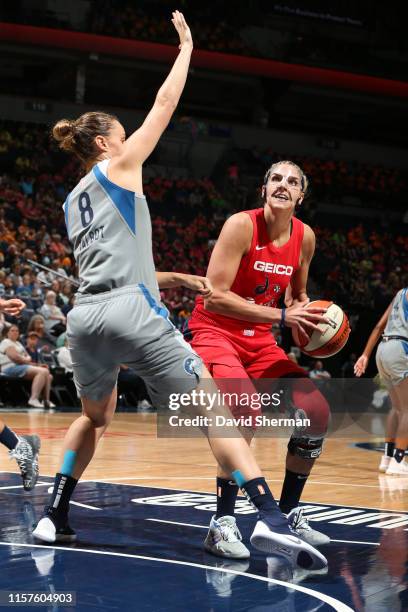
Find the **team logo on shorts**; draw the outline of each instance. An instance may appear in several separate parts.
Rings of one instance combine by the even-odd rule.
[[[185,371],[190,375],[194,375],[196,374],[196,370],[197,364],[196,359],[192,357],[191,357],[184,359],[184,363],[183,366]]]

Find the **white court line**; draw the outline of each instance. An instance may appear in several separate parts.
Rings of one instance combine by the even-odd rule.
[[[39,545],[9,542],[0,542],[0,545],[7,546],[18,547],[37,548],[61,550],[72,552],[102,555],[117,557],[134,559],[187,566],[216,571],[242,576],[257,580],[282,586],[292,590],[296,590],[309,595],[329,605],[337,612],[355,612],[352,608],[332,597],[309,588],[300,585],[243,572],[230,569],[215,567],[208,565],[189,562],[176,560],[113,552],[57,546],[45,545]]]
[[[148,518],[144,520],[157,522],[170,524],[184,526],[188,526],[197,528],[208,529],[208,526],[204,526],[200,525],[185,523],[159,519],[152,518]]]
[[[324,506],[330,505],[331,506],[353,508],[357,508],[365,510],[375,510],[387,512],[393,512],[399,514],[403,513],[404,515],[408,511],[373,507],[359,506],[343,503],[345,504],[337,504],[330,502],[319,502],[302,500],[301,504],[308,504]],[[147,485],[146,488],[162,490],[178,491],[190,493],[197,493],[217,496],[215,492],[201,491],[196,491],[165,486],[161,486]],[[96,482],[110,484],[116,484],[111,480],[127,480],[138,479],[136,478],[124,478],[118,477],[117,479],[113,478],[107,479],[92,479],[79,481],[79,485],[82,482]],[[118,482],[118,486],[131,486],[136,487],[139,485],[135,485],[126,483]],[[280,480],[272,481],[268,479],[268,482],[283,482]],[[157,480],[161,477],[153,478],[151,480]]]
[[[16,489],[23,488],[23,485],[14,485],[12,486],[8,486],[0,487],[0,490]],[[37,487],[42,486],[49,486],[50,483],[37,482],[35,486]]]
[[[93,480],[93,482],[108,482],[114,480],[116,481],[121,480],[182,480],[206,480],[215,481],[215,476],[211,477],[203,477],[195,476],[191,477],[181,476],[142,476],[138,477],[123,477],[113,478],[115,477],[100,479]],[[375,488],[379,489],[379,485],[370,485],[346,483],[331,482],[325,481],[317,481],[308,479],[308,484],[320,484],[340,486],[353,487],[358,487]],[[283,479],[269,479],[268,477],[267,482],[277,482],[281,483]]]
[[[215,477],[205,477],[195,476],[191,477],[181,476],[141,476],[137,477],[123,477],[113,478],[115,477],[101,479],[83,480],[80,482],[108,482],[114,480],[116,481],[121,480],[186,480],[215,480]],[[308,484],[319,484],[341,486],[345,487],[372,488],[379,489],[379,485],[356,484],[350,483],[345,483],[325,481],[308,480]],[[267,482],[277,482],[281,483],[283,479],[269,479],[268,477]],[[11,473],[9,472],[0,472],[1,473]],[[53,478],[53,476],[49,476],[47,477]]]
[[[376,546],[380,546],[380,543],[365,542],[359,541],[353,541],[343,540],[331,539],[331,542],[343,543],[354,544],[369,545]]]
[[[382,508],[377,507],[359,506],[343,503],[345,504],[338,504],[330,502],[319,502],[302,500],[303,504],[329,505],[331,506],[340,507],[357,508],[365,510],[375,510],[400,514],[406,514],[408,510],[401,510]],[[116,481],[127,480],[146,480],[144,479],[159,480],[163,477],[156,476],[158,477],[115,477],[99,479],[88,479],[80,480],[78,484],[91,482],[111,484],[115,484]],[[190,493],[213,494],[215,497],[215,492],[213,493],[206,491],[194,491],[190,489],[184,489],[165,486],[166,487],[160,486],[149,485],[145,488],[164,490],[178,491]],[[126,483],[118,482],[118,486],[139,486]],[[272,480],[268,478],[268,482],[282,482],[281,479]],[[43,474],[43,477],[54,478],[55,475],[47,475]],[[0,471],[2,473],[14,474],[14,472]],[[171,479],[180,477],[173,477],[169,476],[164,478]],[[328,483],[324,482],[323,484],[339,484],[337,483]],[[190,479],[187,475],[184,479]],[[356,486],[363,486],[361,485],[353,485]]]
[[[70,500],[70,504],[86,508],[92,510],[102,510],[102,508],[100,508],[93,506],[77,502]]]
[[[193,527],[197,528],[208,529],[208,526],[205,526],[180,522],[165,520],[153,518],[148,518],[144,520],[172,524],[176,525]],[[331,539],[331,542],[344,543],[352,544],[369,545],[378,546],[381,544],[377,543],[357,541],[341,540]]]

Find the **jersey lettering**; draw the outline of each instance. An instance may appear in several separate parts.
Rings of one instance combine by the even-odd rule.
[[[277,264],[270,262],[256,261],[254,264],[254,269],[259,271],[263,271],[268,273],[272,273],[280,275],[284,275],[291,276],[293,272],[293,266],[286,266],[281,264]]]
[[[94,216],[93,210],[92,210],[90,198],[86,191],[80,194],[78,204],[80,212],[81,220],[82,225],[84,228],[88,226],[92,223]]]

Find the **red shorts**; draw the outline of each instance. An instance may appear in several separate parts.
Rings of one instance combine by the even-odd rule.
[[[284,376],[299,375],[306,376],[305,370],[289,359],[284,351],[277,344],[271,332],[257,337],[249,337],[239,336],[227,330],[205,327],[192,330],[193,336],[190,342],[193,348],[199,355],[214,378],[279,378]]]
[[[307,377],[306,371],[289,359],[284,351],[277,345],[272,333],[263,333],[257,336],[248,337],[224,330],[207,326],[198,327],[194,326],[189,327],[192,332],[191,345],[201,358],[214,379],[228,379],[223,383],[217,380],[218,387],[224,392],[237,391],[238,378],[241,382],[239,388],[240,392],[254,393],[258,391],[249,379],[278,379],[284,376]],[[248,407],[229,404],[234,416],[244,416],[250,413]],[[259,410],[254,414],[260,414]]]

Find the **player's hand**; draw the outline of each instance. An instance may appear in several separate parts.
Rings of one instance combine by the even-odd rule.
[[[180,50],[183,45],[187,45],[193,47],[193,42],[191,32],[189,26],[188,26],[182,13],[177,10],[172,13],[172,22],[180,38],[180,43],[179,48]]]
[[[354,366],[354,372],[355,376],[360,377],[365,373],[367,366],[368,362],[368,358],[367,355],[363,354],[358,358]]]
[[[209,298],[213,293],[213,289],[211,283],[207,277],[203,277],[194,275],[185,275],[183,281],[183,286],[189,289],[196,291],[205,298]]]
[[[15,298],[7,300],[0,300],[0,309],[6,314],[13,316],[18,316],[21,312],[26,306],[26,304],[22,300]]]
[[[321,331],[318,327],[318,323],[329,323],[329,319],[323,315],[327,312],[327,308],[316,307],[306,308],[309,302],[304,302],[300,303],[297,303],[286,309],[285,318],[285,324],[289,327],[297,330],[301,341],[309,341],[309,334],[306,332]]]

